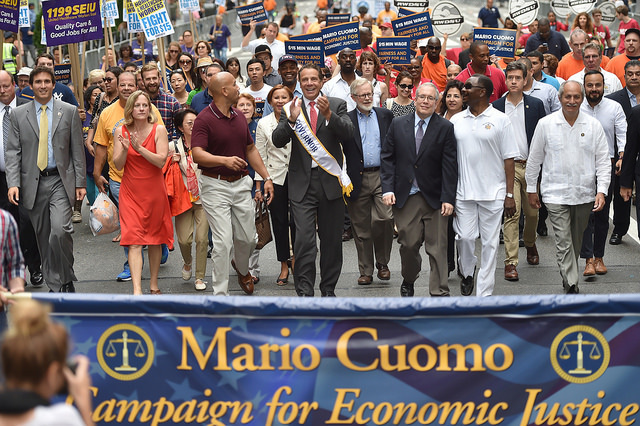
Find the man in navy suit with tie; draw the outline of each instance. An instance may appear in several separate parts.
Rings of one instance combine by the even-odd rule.
[[[437,87],[432,83],[425,83],[418,88],[415,101],[416,113],[394,118],[387,134],[381,153],[381,172],[383,199],[385,204],[393,206],[393,212],[398,230],[403,281],[400,290],[402,297],[412,297],[414,293],[414,283],[421,269],[421,256],[419,250],[423,243],[430,260],[429,292],[431,296],[449,296],[447,252],[448,218],[454,211],[458,173],[456,141],[453,124],[434,113],[439,95]]]
[[[546,115],[543,102],[535,97],[524,94],[523,90],[527,73],[527,68],[524,63],[517,61],[508,64],[505,71],[508,90],[506,95],[491,104],[501,112],[506,113],[511,122],[519,153],[514,160],[515,173],[514,182],[514,198],[516,206],[515,215],[504,218],[504,232],[505,262],[504,279],[516,282],[519,278],[517,270],[519,241],[519,227],[520,211],[524,210],[525,219],[523,237],[527,253],[527,262],[532,265],[536,265],[540,262],[536,246],[536,232],[538,220],[538,210],[531,207],[528,202],[526,182],[524,176],[529,148],[538,120]]]

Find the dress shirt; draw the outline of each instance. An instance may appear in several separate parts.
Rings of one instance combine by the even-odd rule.
[[[350,95],[350,85],[342,77],[340,73],[334,77],[327,82],[323,87],[323,93],[327,96],[335,97],[346,101],[347,105],[347,110],[350,111],[356,108],[357,105]]]
[[[614,74],[610,72],[606,71],[602,68],[598,70],[603,74],[604,78],[604,94],[605,96],[613,93],[622,89],[623,87],[618,77]],[[584,86],[584,82],[585,68],[579,72],[569,77],[568,81],[574,81],[578,82]]]
[[[56,168],[56,164],[53,151],[52,142],[52,138],[53,112],[53,96],[46,104],[47,108],[46,111],[48,122],[48,160],[46,169],[52,169]],[[41,106],[43,105],[34,99],[34,104],[38,127],[39,129],[41,117]]]
[[[513,133],[513,127],[507,115],[490,105],[476,117],[468,109],[454,115],[450,120],[454,125],[454,131],[457,142],[458,182],[456,199],[467,201],[493,201],[505,199],[506,194],[506,178],[504,160],[514,158],[518,155],[518,149],[515,143]]]
[[[362,113],[358,108],[356,110],[363,154],[364,168],[376,167],[380,167],[380,162],[381,140],[377,116],[375,110],[371,109],[368,114]]]
[[[519,154],[514,158],[518,160],[526,160],[528,155],[528,148],[525,121],[525,112],[524,97],[515,105],[511,103],[507,97],[505,100],[505,112],[509,118],[513,127],[513,133]]]
[[[630,103],[632,108],[638,105],[637,97],[625,87],[626,90],[629,97]]]
[[[538,123],[531,144],[525,175],[528,192],[535,192],[541,165],[542,165],[542,177],[540,187],[541,194],[546,203],[566,205],[578,205],[595,201],[596,192],[607,194],[611,178],[611,166],[605,133],[599,121],[581,111],[572,127],[565,119],[562,111],[558,111],[541,119]]]
[[[0,172],[5,172],[6,171],[4,154],[6,145],[4,140],[3,131],[0,131]],[[5,108],[6,104],[0,102],[0,126],[2,126],[4,118],[5,112]],[[16,100],[15,96],[9,105],[12,114],[17,105]]]
[[[609,157],[613,158],[617,157],[615,150],[615,145],[617,141],[618,152],[623,152],[626,144],[627,121],[624,111],[619,103],[604,96],[603,98],[593,109],[589,104],[585,98],[580,109],[588,115],[597,119],[601,124],[607,138]]]
[[[317,103],[317,98],[313,100],[310,100],[305,97],[303,97],[305,107],[307,112],[307,116],[309,117],[309,125],[311,126],[310,120],[311,114],[310,115],[311,107],[315,109],[318,119],[320,116],[320,112],[318,108]],[[318,166],[317,162],[312,158],[311,168],[317,168]],[[315,101],[316,103],[313,107],[309,106],[311,101]],[[315,134],[316,129],[312,129],[312,130]],[[325,124],[328,125],[328,121],[325,121]]]
[[[431,115],[424,119],[423,119],[421,119],[416,112],[414,115],[414,127],[413,131],[414,137],[414,145],[415,143],[415,135],[417,134],[419,126],[419,122],[422,120],[424,121],[423,125],[422,123],[423,135],[426,135],[426,131],[428,127],[430,121]],[[416,184],[418,180],[414,179],[409,195],[413,195],[419,192],[419,188]],[[423,144],[424,142],[424,136],[423,138]]]
[[[561,105],[559,101],[558,95],[558,91],[552,86],[548,84],[539,82],[534,79],[532,83],[531,89],[522,93],[541,99],[544,105],[545,111],[547,115],[553,112],[557,111],[561,109]]]

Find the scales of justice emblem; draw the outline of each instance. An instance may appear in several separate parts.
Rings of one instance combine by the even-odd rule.
[[[593,327],[579,325],[570,327],[559,333],[553,341],[550,350],[550,355],[552,366],[558,375],[569,382],[578,383],[589,383],[602,375],[608,366],[610,357],[610,352],[608,342],[600,332]]]
[[[117,379],[125,381],[134,380],[144,375],[152,365],[154,357],[154,346],[148,334],[140,327],[130,324],[119,324],[111,327],[102,334],[96,348],[98,362],[106,373],[110,376]]]

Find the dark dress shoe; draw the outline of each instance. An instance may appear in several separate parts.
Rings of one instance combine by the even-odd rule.
[[[390,279],[390,271],[387,265],[385,265],[377,263],[376,265],[378,269],[377,275],[378,279],[382,280],[386,280],[385,281]]]
[[[510,264],[506,265],[505,264],[504,276],[505,280],[510,281],[518,281],[519,279],[518,273],[515,265]]]
[[[472,275],[462,279],[461,281],[460,288],[461,294],[464,296],[469,296],[473,293],[474,287],[474,276]]]
[[[337,297],[334,291],[325,291],[327,292],[322,292],[321,296],[324,297]]]
[[[527,260],[528,264],[533,265],[538,265],[539,263],[539,256],[535,242],[534,245],[530,247],[526,247],[527,255]]]
[[[579,289],[577,285],[572,285],[570,286],[566,284],[563,285],[566,294],[579,294]]]
[[[345,242],[351,240],[353,237],[352,229],[350,228],[349,228],[343,232],[342,237],[342,241]]]
[[[234,260],[232,259],[231,264],[237,274],[239,284],[242,289],[246,294],[251,295],[254,291],[254,283],[253,276],[249,273],[243,275],[239,272],[237,268]]]
[[[500,229],[499,240],[499,244],[504,244],[504,237],[502,229]]]
[[[409,283],[403,280],[403,281],[400,288],[400,293],[401,297],[413,297],[414,295],[414,285],[413,283]]]
[[[610,238],[609,240],[609,244],[612,245],[617,245],[621,244],[623,236],[619,234],[613,233]]]
[[[75,293],[76,291],[73,282],[68,282],[70,283],[63,284],[60,289],[60,292],[63,293]]]
[[[44,279],[41,270],[38,269],[30,273],[30,282],[33,287],[42,287],[44,283]]]
[[[539,236],[543,236],[544,237],[548,236],[548,232],[547,227],[545,223],[539,223],[537,227],[537,232]]]
[[[362,275],[358,278],[357,283],[359,285],[370,285],[372,282],[372,276],[368,275]]]

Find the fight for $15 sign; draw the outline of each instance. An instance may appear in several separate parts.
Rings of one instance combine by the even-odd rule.
[[[168,16],[168,13],[164,4],[163,0],[133,0],[132,2],[136,12],[140,20],[145,36],[148,40],[153,40],[159,37],[169,35],[174,33],[174,29]]]
[[[46,41],[48,46],[55,46],[64,44],[77,43],[102,38],[102,22],[100,16],[100,9],[98,0],[58,0],[54,1],[47,1],[42,3],[44,23],[44,30],[46,34]]]

